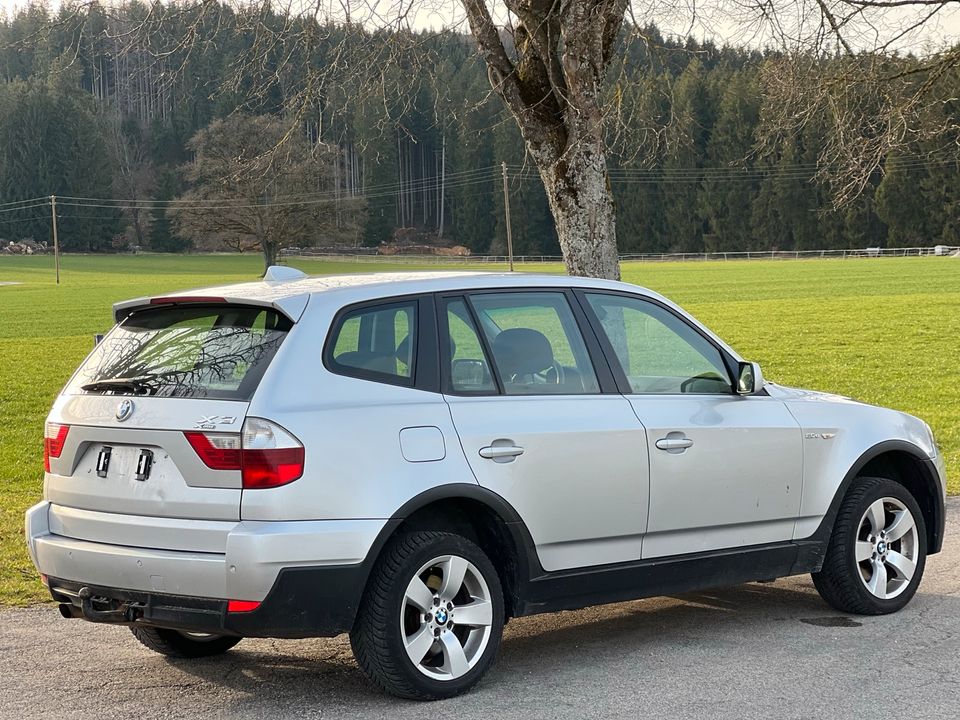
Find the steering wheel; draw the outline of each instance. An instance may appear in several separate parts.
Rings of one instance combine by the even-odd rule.
[[[553,364],[536,373],[533,373],[533,377],[538,379],[544,384],[553,384],[560,385],[564,383],[564,371],[563,366],[557,363]]]
[[[698,380],[711,380],[723,382],[723,379],[716,373],[706,372],[693,377],[689,378],[681,383],[680,388],[681,392],[684,393],[688,392],[688,388]]]

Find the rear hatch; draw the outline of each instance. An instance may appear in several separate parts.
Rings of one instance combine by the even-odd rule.
[[[213,549],[217,542],[184,542],[177,530],[191,527],[203,534],[214,526],[176,521],[239,521],[242,475],[238,469],[212,469],[190,442],[199,433],[223,443],[225,453],[239,446],[241,431],[252,394],[293,324],[286,316],[268,307],[196,301],[135,309],[102,340],[73,377],[53,407],[47,424],[45,494],[51,504],[51,531],[92,541],[184,549],[184,544]],[[137,528],[118,531],[118,525],[141,525],[140,541],[123,539]],[[137,523],[123,522],[116,515],[143,516]]]

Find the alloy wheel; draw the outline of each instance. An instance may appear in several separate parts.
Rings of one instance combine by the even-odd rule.
[[[920,544],[915,520],[911,512],[900,500],[890,497],[883,497],[872,503],[861,518],[855,545],[855,556],[861,580],[869,592],[879,599],[888,600],[896,597],[908,587],[916,571]]]
[[[436,680],[447,681],[462,677],[479,662],[490,639],[493,620],[493,606],[488,584],[476,567],[465,559],[456,555],[442,555],[424,564],[410,581],[404,595],[400,615],[401,637],[408,657],[421,673]]]

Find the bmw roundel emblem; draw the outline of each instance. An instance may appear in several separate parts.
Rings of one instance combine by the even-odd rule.
[[[117,407],[116,414],[116,419],[121,422],[126,420],[133,414],[134,408],[134,402],[128,399],[124,399]]]

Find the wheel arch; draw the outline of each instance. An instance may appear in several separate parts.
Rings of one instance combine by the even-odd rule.
[[[859,477],[882,477],[903,485],[915,498],[922,511],[926,528],[928,554],[935,554],[942,549],[945,521],[943,494],[935,464],[920,447],[901,440],[889,440],[874,445],[861,454],[845,475],[817,532],[825,541],[829,540],[840,505],[855,479]]]
[[[476,484],[454,483],[432,488],[411,498],[395,512],[376,539],[368,557],[370,568],[374,565],[390,539],[400,532],[426,529],[453,532],[463,535],[481,547],[497,569],[504,591],[505,610],[507,617],[516,616],[523,604],[530,578],[540,569],[532,539],[524,523],[514,508],[501,496]]]

